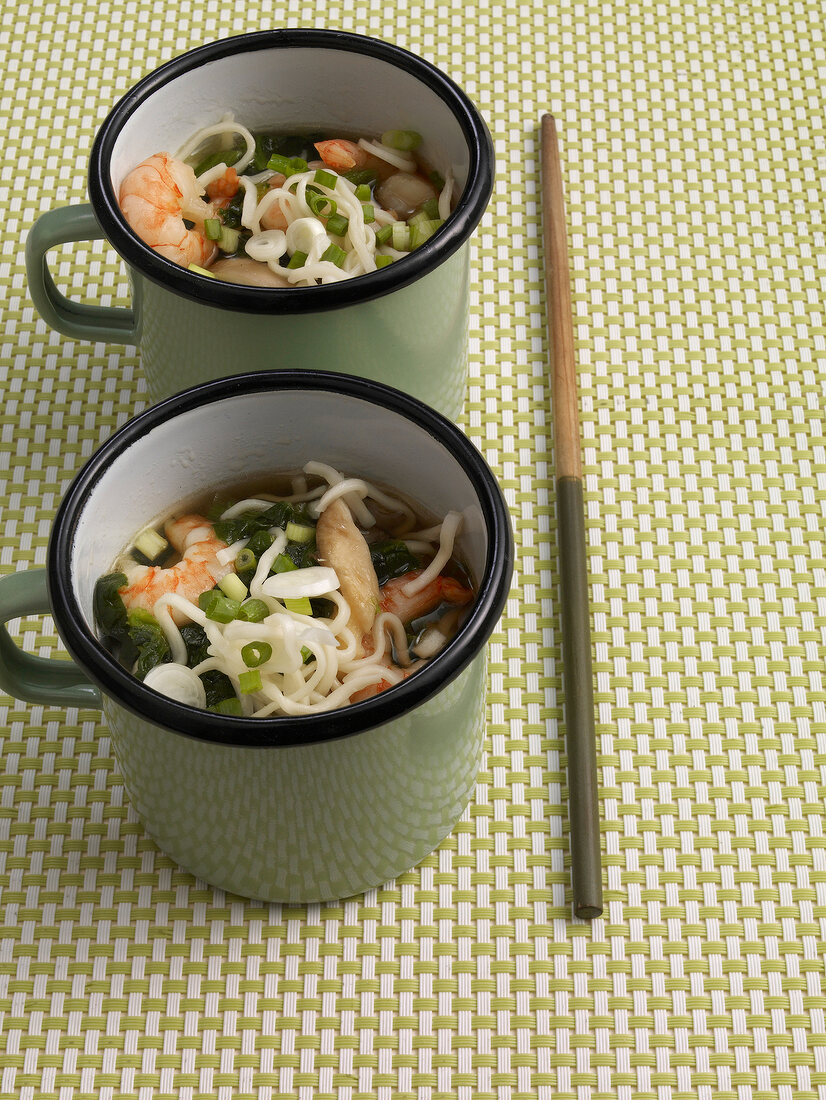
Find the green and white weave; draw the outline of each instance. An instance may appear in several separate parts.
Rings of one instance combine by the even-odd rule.
[[[269,1100],[278,1096],[309,1100],[826,1100],[826,687],[824,224],[824,23],[819,1],[503,3],[286,5],[250,10],[136,0],[6,3],[0,30],[2,98],[0,566],[5,573],[43,563],[52,515],[69,480],[96,447],[147,400],[136,350],[71,342],[46,329],[26,294],[24,237],[41,211],[85,197],[85,171],[94,131],[118,97],[156,65],[204,41],[265,27],[322,25],[370,34],[418,52],[453,76],[479,105],[493,133],[498,161],[497,191],[475,239],[466,430],[500,477],[517,526],[518,560],[511,600],[491,646],[488,737],[475,795],[456,831],[421,865],[383,888],[335,905],[288,910],[222,895],[180,870],[144,835],[125,797],[107,733],[96,713],[45,709],[3,699],[0,708],[0,1096],[5,1100]],[[571,921],[551,434],[539,209],[538,122],[546,109],[558,117],[571,246],[588,509],[606,910],[593,924]],[[129,295],[120,260],[103,245],[56,252],[52,266],[64,291],[124,305]],[[26,649],[48,656],[58,644],[51,620],[24,620],[19,634]]]

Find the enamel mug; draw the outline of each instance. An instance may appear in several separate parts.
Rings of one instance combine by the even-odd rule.
[[[420,861],[450,832],[466,805],[476,776],[485,730],[486,645],[505,604],[514,563],[510,517],[496,480],[478,451],[452,423],[408,395],[381,385],[326,371],[287,371],[247,373],[194,388],[147,409],[110,437],[76,476],[58,510],[49,540],[47,568],[10,574],[0,578],[0,621],[50,611],[72,660],[46,659],[22,652],[0,624],[0,688],[21,699],[51,705],[102,708],[131,803],[156,843],[186,869],[226,891],[270,901],[303,902],[348,896],[384,882]],[[313,459],[392,487],[437,516],[459,510],[464,518],[457,545],[473,580],[477,598],[455,636],[437,656],[398,685],[359,703],[321,714],[259,719],[228,716],[179,704],[145,686],[117,662],[97,638],[93,618],[93,587],[143,527],[199,496],[273,472],[294,471]]]
[[[155,401],[201,382],[251,370],[314,365],[383,382],[412,394],[454,420],[460,414],[466,379],[469,290],[469,239],[489,202],[494,178],[492,141],[482,117],[464,93],[441,71],[412,53],[376,39],[332,30],[291,29],[259,32],[221,40],[185,53],[149,74],[119,101],[102,125],[92,146],[88,180],[90,203],[45,212],[30,230],[26,248],[28,281],[34,305],[47,323],[70,338],[139,345],[150,398]],[[459,201],[439,232],[405,258],[367,275],[325,286],[273,289],[235,285],[189,271],[154,252],[130,229],[117,204],[120,186],[129,171],[155,152],[176,152],[199,128],[216,122],[228,112],[250,130],[378,135],[389,129],[416,130],[424,137],[419,153],[440,173],[453,172]],[[47,251],[61,243],[106,238],[127,264],[132,291],[132,308],[105,307],[70,299],[57,290],[47,265]]]

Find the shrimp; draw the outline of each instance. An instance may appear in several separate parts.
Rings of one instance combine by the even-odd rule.
[[[380,591],[367,542],[354,523],[348,506],[340,497],[325,508],[318,520],[316,536],[320,559],[333,568],[340,582],[341,593],[351,609],[350,625],[357,639],[363,639],[358,647],[362,654],[365,650],[364,636],[371,633],[380,605]]]
[[[204,201],[193,168],[165,153],[157,153],[142,162],[125,177],[120,189],[119,204],[126,221],[141,239],[162,256],[184,267],[194,264],[205,268],[217,252],[217,245],[206,238],[203,225],[205,219],[215,215],[215,206]],[[184,219],[195,223],[188,230]]]
[[[260,219],[260,225],[262,230],[286,230],[288,226],[288,220],[280,204],[280,200],[276,200],[266,208]],[[271,190],[283,187],[286,182],[286,177],[280,173],[275,173],[267,182],[267,187]]]
[[[239,178],[235,168],[230,166],[223,175],[209,183],[206,188],[206,193],[211,200],[230,199],[236,194],[240,186]]]
[[[218,551],[227,547],[226,543],[217,538],[210,523],[204,516],[193,513],[166,522],[164,531],[172,546],[182,554],[181,560],[174,566],[164,567],[136,565],[126,572],[127,585],[118,590],[126,608],[142,608],[153,613],[156,601],[165,595],[175,593],[195,603],[202,592],[212,589],[221,578],[234,570],[233,564],[221,565],[217,557]],[[185,621],[183,613],[172,609],[172,618],[179,623]]]
[[[332,139],[315,143],[315,147],[324,163],[329,167],[341,173],[366,166],[369,159],[369,154],[357,144],[351,141],[343,139]]]
[[[354,693],[350,698],[350,703],[356,703],[372,697],[397,684],[385,679],[383,679],[377,683],[370,684]],[[402,673],[403,681],[426,662],[421,661],[417,662],[401,670],[393,664],[389,657],[379,662],[385,667],[394,669]]]
[[[443,603],[455,604],[458,615],[458,608],[473,600],[473,592],[454,579],[440,575],[422,590],[408,597],[402,593],[406,585],[420,575],[421,571],[414,571],[386,583],[380,593],[381,610],[397,615],[404,625],[433,610]],[[355,703],[370,698],[394,685],[396,681],[382,680],[358,690],[349,701]],[[417,660],[400,669],[388,652],[379,661],[380,665],[401,672],[403,680],[425,664],[427,660]],[[370,639],[363,638],[363,647],[371,649]],[[441,621],[453,616],[455,612],[448,612]],[[451,621],[451,627],[455,629],[455,623]]]
[[[387,582],[380,591],[380,602],[382,610],[397,615],[400,620],[406,624],[434,610],[443,602],[461,606],[470,602],[473,598],[473,591],[452,578],[440,575],[421,590],[409,596],[404,595],[404,587],[421,574],[421,571],[413,571]]]
[[[315,143],[315,147],[325,165],[342,174],[352,170],[366,168],[371,170],[380,180],[396,171],[393,165],[372,154],[357,143],[344,139],[331,139]]]

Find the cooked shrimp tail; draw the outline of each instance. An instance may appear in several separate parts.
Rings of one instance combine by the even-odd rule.
[[[376,156],[360,144],[346,139],[331,139],[314,144],[324,165],[342,174],[359,169],[368,169],[379,179],[383,179],[395,171],[394,166],[381,158]]]
[[[350,698],[350,703],[356,703],[371,698],[390,687],[394,686],[397,681],[387,679],[383,679],[376,683],[370,684],[356,692]],[[382,662],[385,667],[392,668],[401,673],[402,680],[404,680],[420,667],[427,662],[419,661],[411,665],[404,669],[399,669],[388,659]]]
[[[182,554],[181,561],[170,567],[146,566],[137,565],[126,571],[127,585],[118,590],[126,608],[141,608],[154,613],[155,604],[162,596],[176,594],[195,603],[202,592],[210,589],[234,568],[231,564],[223,565],[218,561],[217,552],[226,547],[226,543],[216,537],[209,521],[200,514],[189,514],[167,522],[165,532],[172,546]],[[171,612],[176,622],[185,621],[180,611],[175,610]]]
[[[462,606],[473,600],[473,591],[452,578],[440,575],[423,588],[407,596],[404,590],[409,583],[421,575],[421,571],[414,571],[389,581],[381,590],[381,609],[394,614],[406,624],[434,610],[444,603]]]
[[[201,198],[201,188],[191,167],[165,153],[158,153],[149,157],[130,172],[122,182],[119,194],[119,205],[126,220],[137,235],[148,245],[162,256],[187,268],[191,263],[205,268],[213,258],[217,250],[215,243],[207,239],[204,230],[204,220],[215,215],[215,207]],[[191,229],[185,222],[193,223]]]
[[[315,147],[325,165],[337,171],[343,173],[358,168],[366,166],[370,158],[368,153],[356,143],[343,139],[331,139],[315,143]]]

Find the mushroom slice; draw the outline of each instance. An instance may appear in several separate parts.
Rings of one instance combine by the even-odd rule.
[[[209,270],[212,275],[221,280],[242,285],[275,288],[287,287],[291,285],[287,278],[276,273],[265,263],[242,257],[237,259],[231,258],[221,259],[212,264]]]
[[[334,570],[339,579],[341,593],[351,608],[350,625],[356,638],[359,652],[363,652],[362,637],[371,632],[380,607],[379,585],[366,540],[353,521],[349,508],[342,499],[337,499],[325,508],[318,520],[316,538],[320,559]]]

